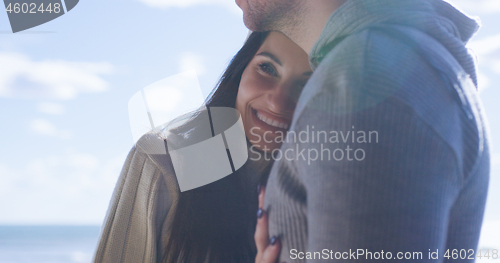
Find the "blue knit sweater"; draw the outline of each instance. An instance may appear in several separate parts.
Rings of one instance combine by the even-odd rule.
[[[478,23],[442,0],[349,0],[331,15],[319,39],[310,53],[310,62],[315,71],[299,99],[287,140],[281,148],[280,160],[275,162],[268,181],[265,206],[269,213],[270,235],[280,236],[283,246],[279,262],[301,262],[330,259],[340,259],[344,262],[359,262],[404,257],[411,253],[412,262],[451,262],[453,249],[466,249],[468,258],[477,247],[487,194],[490,166],[489,143],[487,123],[477,92],[477,79],[474,61],[465,45],[478,28]]]

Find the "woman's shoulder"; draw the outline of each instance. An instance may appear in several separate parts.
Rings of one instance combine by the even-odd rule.
[[[170,155],[169,155],[166,141],[167,139],[167,133],[163,131],[153,131],[142,136],[135,144],[131,151],[131,153],[127,159],[129,162],[130,155],[133,154],[132,161],[135,165],[142,169],[142,176],[146,173],[151,174],[160,173],[170,193],[178,193],[179,191],[178,185]]]
[[[154,262],[157,255],[158,242],[165,243],[179,196],[179,190],[169,155],[164,152],[159,151],[159,144],[162,140],[160,134],[148,133],[141,138],[132,148],[126,160],[112,196],[100,236],[99,244],[95,253],[94,262]],[[136,244],[147,244],[141,246]],[[146,231],[145,227],[150,231]]]

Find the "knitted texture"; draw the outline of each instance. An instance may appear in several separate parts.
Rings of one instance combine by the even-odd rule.
[[[332,14],[310,55],[310,62],[315,71],[302,93],[297,105],[288,138],[281,148],[282,157],[274,163],[267,186],[265,208],[269,213],[269,234],[281,237],[282,249],[279,262],[309,262],[335,258],[336,252],[349,254],[342,262],[359,262],[370,261],[370,253],[385,252],[396,258],[399,252],[421,252],[422,259],[417,262],[447,262],[443,255],[447,249],[477,249],[488,187],[490,163],[488,130],[482,107],[477,93],[475,63],[464,45],[478,28],[477,23],[445,2],[438,0],[349,0]],[[439,249],[439,260],[429,259],[429,248],[432,253]],[[350,257],[357,249],[363,250],[364,256]]]

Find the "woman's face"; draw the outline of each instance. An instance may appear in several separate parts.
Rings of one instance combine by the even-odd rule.
[[[290,126],[297,100],[305,84],[312,73],[308,60],[307,54],[298,46],[283,34],[271,31],[254,57],[243,72],[236,100],[236,108],[242,115],[246,136],[255,148],[267,152],[279,148],[282,140]]]

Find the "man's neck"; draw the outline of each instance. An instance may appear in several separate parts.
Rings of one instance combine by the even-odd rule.
[[[303,11],[297,19],[299,22],[288,28],[283,28],[282,32],[303,49],[308,55],[316,41],[317,41],[331,14],[348,0],[315,0],[313,1],[308,1]]]

